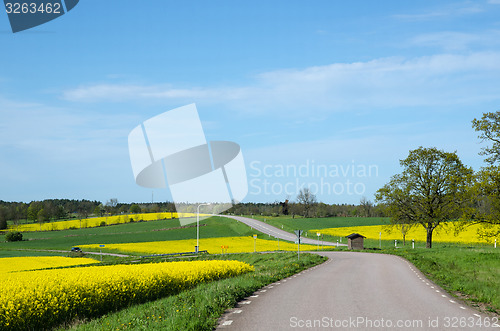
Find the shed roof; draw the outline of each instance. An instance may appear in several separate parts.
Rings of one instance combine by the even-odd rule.
[[[346,237],[350,239],[355,239],[360,237],[365,238],[366,238],[366,237],[360,234],[357,233],[353,233],[347,236]]]

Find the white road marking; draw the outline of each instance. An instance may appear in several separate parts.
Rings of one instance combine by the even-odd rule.
[[[452,300],[448,300],[452,303],[456,303],[456,302]]]
[[[250,301],[245,301],[241,302],[241,304],[249,304],[252,302]]]
[[[242,310],[240,309],[236,310],[235,309],[234,313],[238,314],[242,313]]]
[[[442,297],[446,297],[446,295],[442,295]]]
[[[256,298],[260,295],[253,295],[249,297]]]
[[[477,317],[482,317],[478,314],[474,314],[476,313],[472,314]]]
[[[462,306],[460,306],[461,309],[466,310],[466,308]]]
[[[263,293],[267,291],[268,290],[263,289],[265,290],[260,290],[259,292]]]
[[[231,325],[233,321],[231,320],[229,320],[222,323],[223,326],[227,326]]]

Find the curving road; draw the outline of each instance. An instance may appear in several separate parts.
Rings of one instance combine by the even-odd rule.
[[[235,308],[227,312],[220,320],[218,330],[294,330],[298,329],[317,330],[337,329],[344,330],[500,330],[500,327],[491,327],[493,319],[467,306],[449,295],[439,287],[424,277],[412,264],[397,256],[354,252],[324,252],[318,253],[330,258],[327,262],[298,274],[265,287],[239,303]]]
[[[239,216],[225,215],[218,215],[218,216],[230,218],[241,222],[261,232],[284,240],[293,241],[297,240],[295,234],[290,233],[270,225],[260,221],[253,219]],[[301,244],[311,244],[315,245],[318,243],[317,240],[306,238],[301,238]],[[322,241],[324,246],[337,246],[337,244],[330,242]],[[338,246],[346,246],[348,245],[339,243]]]

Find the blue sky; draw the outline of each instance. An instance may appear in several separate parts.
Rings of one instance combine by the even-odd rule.
[[[471,126],[471,120],[485,112],[500,111],[500,1],[225,1],[110,1],[85,0],[64,16],[33,29],[12,34],[6,13],[0,14],[0,179],[0,200],[25,201],[58,198],[147,202],[151,200],[152,190],[135,185],[128,152],[127,137],[132,129],[147,119],[174,108],[196,102],[207,140],[228,140],[240,143],[247,168],[249,192],[245,201],[271,202],[289,197],[293,200],[301,187],[310,186],[320,200],[329,203],[357,203],[363,196],[372,201],[374,192],[400,171],[399,162],[413,148],[434,146],[447,151],[456,151],[464,163],[478,170],[484,163],[478,153],[482,146]],[[167,188],[153,191],[155,201],[172,199]]]

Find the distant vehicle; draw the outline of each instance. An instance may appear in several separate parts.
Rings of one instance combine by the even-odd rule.
[[[82,252],[82,250],[78,247],[72,247],[71,250],[71,252]]]

